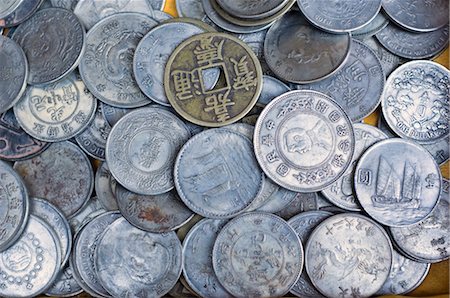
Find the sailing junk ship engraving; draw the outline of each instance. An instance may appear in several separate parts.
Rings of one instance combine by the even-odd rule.
[[[404,164],[403,177],[399,177],[392,166],[381,156],[380,157],[377,177],[376,190],[376,194],[371,197],[374,207],[407,208],[418,208],[420,205],[420,198],[422,186],[416,165],[407,160]]]

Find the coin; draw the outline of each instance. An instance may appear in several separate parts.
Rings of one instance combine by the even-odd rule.
[[[89,160],[83,151],[70,142],[65,141],[53,144],[41,154],[28,160],[18,161],[14,164],[14,168],[23,179],[31,197],[44,198],[57,207],[67,217],[69,217],[81,209],[92,193],[94,180],[92,167]]]
[[[297,234],[284,220],[272,214],[259,212],[250,212],[235,218],[225,225],[218,235],[213,248],[213,268],[223,287],[232,295],[238,297],[280,297],[287,293],[299,278],[303,265],[303,249]]]
[[[0,161],[0,211],[0,252],[4,251],[13,245],[21,235],[28,221],[29,207],[28,194],[23,181],[17,173],[4,161]]]
[[[305,249],[306,270],[314,286],[324,295],[328,297],[349,297],[353,296],[368,297],[372,295],[381,288],[388,276],[392,261],[392,246],[388,236],[382,227],[370,219],[362,215],[354,213],[345,213],[330,217],[317,226],[310,236]]]
[[[231,15],[239,18],[248,19],[260,19],[268,17],[272,15],[276,12],[280,10],[289,1],[287,0],[263,1],[255,3],[255,2],[247,0],[230,1],[218,0],[217,2],[225,11]]]
[[[129,224],[124,218],[120,218],[109,226],[102,235],[98,243],[95,254],[95,266],[100,282],[111,295],[117,297],[123,297],[124,295],[148,297],[162,297],[175,285],[181,274],[182,264],[182,248],[179,240],[174,232],[159,234],[142,231]]]
[[[277,187],[277,189],[273,192],[271,194],[261,207],[257,208],[257,211],[264,212],[274,213],[279,211],[286,207],[288,205],[294,200],[295,200],[296,196],[297,193],[289,190],[282,187]]]
[[[211,129],[200,133],[191,138],[181,149],[176,160],[174,173],[175,185],[181,199],[193,211],[205,217],[212,218],[229,218],[243,212],[251,203],[260,191],[262,184],[263,175],[256,162],[250,141],[243,135],[227,129]]]
[[[62,8],[73,11],[79,0],[50,0],[51,4],[53,7],[57,7]]]
[[[52,286],[46,290],[45,295],[49,296],[58,297],[71,297],[80,294],[83,290],[76,281],[73,277],[73,273],[72,269],[69,264],[65,264],[67,265],[61,270]]]
[[[78,75],[72,73],[71,75],[55,83],[28,87],[25,94],[14,107],[14,112],[18,122],[23,129],[34,138],[47,142],[56,142],[70,139],[83,131],[89,124],[95,115],[96,105],[96,100],[85,88],[84,83]]]
[[[32,215],[31,214],[27,225],[22,235],[15,244],[6,250],[0,253],[0,269],[2,280],[2,287],[0,287],[0,295],[3,297],[33,297],[38,295],[45,291],[53,282],[57,276],[60,268],[61,253],[58,241],[56,235],[44,221]]]
[[[0,18],[0,28],[3,27],[14,28],[28,19],[39,9],[42,3],[42,0],[29,0],[25,1],[23,0],[19,0],[19,6],[8,14]]]
[[[113,178],[109,170],[109,168],[106,162],[103,162],[97,169],[95,176],[95,189],[98,199],[101,204],[106,210],[111,211],[118,210],[118,207],[115,195],[115,192],[113,192],[111,185]]]
[[[202,20],[206,14],[203,8],[201,0],[176,0],[176,9],[180,17],[187,17]]]
[[[176,156],[182,145],[190,138],[190,132],[183,122],[173,114],[160,108],[142,108],[129,113],[120,120],[112,129],[106,145],[106,160],[113,176],[119,183],[131,191],[146,195],[153,195],[165,193],[174,187],[173,176],[173,168]]]
[[[268,65],[278,78],[295,83],[308,83],[319,80],[331,75],[342,67],[350,53],[351,37],[349,33],[339,35],[326,33],[311,26],[301,14],[300,12],[295,11],[291,11],[275,22],[268,32],[266,36],[264,47],[264,55]]]
[[[449,135],[449,95],[448,91],[450,87],[449,72],[446,68],[434,62],[428,61],[411,61],[397,68],[388,78],[381,103],[383,114],[390,128],[402,138],[410,139],[420,143],[433,143]]]
[[[393,54],[384,48],[375,37],[371,37],[364,40],[363,43],[369,47],[376,54],[379,59],[385,75],[388,76],[401,64],[407,62],[407,60],[398,56]]]
[[[84,29],[77,17],[71,12],[67,10],[59,8],[50,8],[37,12],[29,19],[18,27],[13,34],[13,38],[23,49],[28,61],[29,69],[28,84],[39,84],[55,82],[70,73],[77,67],[84,52],[85,40],[85,34]]]
[[[389,24],[389,20],[385,17],[383,13],[380,11],[372,21],[363,27],[359,29],[355,30],[351,32],[353,38],[363,41],[371,37],[376,34],[383,29]]]
[[[99,215],[107,212],[101,204],[97,197],[91,197],[86,203],[78,212],[69,219],[69,224],[72,230],[72,234],[76,234],[83,226],[89,222],[94,218]]]
[[[157,22],[144,14],[127,12],[113,15],[106,17],[90,29],[86,37],[86,52],[83,57],[80,64],[80,73],[88,89],[100,100],[110,105],[123,108],[132,108],[142,106],[150,103],[149,99],[141,92],[133,76],[133,54],[139,42],[145,34],[158,24]],[[79,5],[83,2],[79,1]]]
[[[292,91],[279,96],[266,106],[258,120],[255,129],[254,147],[258,163],[269,178],[279,185],[292,191],[301,192],[311,192],[321,190],[330,185],[344,174],[352,159],[355,143],[352,124],[340,106],[329,97],[319,92],[303,90],[305,91]]]
[[[318,202],[318,193],[314,192],[309,193],[296,193],[294,200],[283,208],[282,210],[276,212],[275,214],[286,220],[288,220],[298,214],[304,212],[310,211],[314,211],[319,209]]]
[[[260,106],[261,107],[265,107],[271,101],[275,98],[291,90],[288,86],[279,80],[270,76],[264,75],[263,78],[263,85],[260,97],[259,98],[256,105]]]

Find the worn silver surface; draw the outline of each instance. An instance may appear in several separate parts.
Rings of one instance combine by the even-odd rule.
[[[395,55],[384,48],[375,37],[371,37],[364,40],[363,43],[367,45],[376,54],[379,59],[386,77],[390,75],[399,65],[406,62],[407,60],[396,55]]]
[[[107,122],[111,127],[115,125],[122,117],[133,110],[133,109],[120,108],[111,106],[102,102],[98,103],[102,106],[101,109],[103,115]]]
[[[246,212],[250,211],[254,211],[259,208],[263,206],[270,198],[272,194],[273,193],[278,190],[279,186],[273,182],[263,174],[262,184],[261,189],[256,196],[249,206],[246,210]]]
[[[160,22],[162,22],[174,18],[171,15],[162,11],[156,10],[155,9],[152,13],[151,17],[157,21]]]
[[[251,141],[253,140],[254,128],[252,125],[244,123],[235,123],[222,127],[224,128],[232,130],[236,132],[240,133],[245,136]]]
[[[427,217],[437,205],[441,186],[441,174],[438,166],[430,154],[416,143],[397,138],[380,141],[371,147],[362,155],[355,169],[354,184],[355,193],[362,208],[373,218],[384,225],[401,227],[417,223]]]
[[[53,7],[57,7],[62,8],[73,11],[79,0],[51,0],[51,3]]]
[[[232,1],[220,0],[216,0],[222,9],[232,16],[239,18],[248,19],[259,19],[266,18],[271,16],[283,8],[288,2],[287,0],[258,1],[248,0],[238,0]]]
[[[370,125],[359,123],[353,125],[355,137],[355,149],[351,165],[342,176],[331,185],[323,190],[322,191],[323,195],[334,204],[344,209],[352,211],[359,211],[361,210],[353,190],[353,176],[354,178],[356,164],[363,153],[371,146],[377,142],[389,138],[382,131],[375,127]]]
[[[182,17],[187,17],[196,19],[201,20],[206,16],[206,14],[203,8],[202,1],[200,0],[176,0],[176,8],[179,16]]]
[[[371,37],[376,34],[383,29],[389,24],[389,20],[385,17],[383,13],[380,11],[374,19],[369,23],[363,27],[359,29],[355,30],[351,32],[353,38],[363,41]]]
[[[100,282],[113,297],[123,297],[127,296],[134,297],[160,297],[167,293],[176,283],[181,274],[182,264],[182,248],[179,240],[174,232],[158,234],[143,231],[129,224],[124,218],[120,218],[110,225],[101,236],[95,254],[95,266]]]
[[[300,241],[294,230],[282,219],[272,214],[259,212],[251,212],[232,219],[222,230],[218,235],[213,248],[213,268],[219,280],[226,290],[236,297],[277,297],[285,295],[299,278],[303,265],[303,249]]]
[[[149,2],[151,6],[154,10],[158,10],[162,11],[164,8],[166,0],[147,0],[147,2]]]
[[[381,288],[389,274],[392,261],[392,246],[388,236],[382,227],[370,219],[362,215],[354,213],[345,213],[330,217],[317,226],[310,236],[305,249],[306,270],[314,286],[324,295],[328,297],[340,297],[344,298],[357,297],[369,297]]]
[[[0,3],[0,18],[2,18],[8,15],[12,12],[20,5],[23,0],[2,0]]]
[[[448,69],[434,62],[428,61],[411,61],[397,68],[388,78],[381,103],[384,117],[392,130],[401,137],[414,140],[419,143],[433,143],[449,135],[450,105],[449,95],[450,83],[449,79],[450,75]]]
[[[96,99],[89,93],[80,77],[73,72],[70,76],[51,84],[33,86],[29,86],[24,95],[14,107],[14,112],[17,119],[23,129],[29,134],[37,139],[48,142],[56,142],[70,139],[80,133],[87,127],[94,117],[97,103]]]
[[[85,40],[85,32],[83,27],[77,17],[70,11],[59,8],[48,8],[37,12],[29,19],[18,27],[13,34],[13,38],[23,49],[28,61],[29,69],[28,84],[40,84],[54,82],[60,79],[68,74],[77,67],[84,52]]]
[[[67,265],[61,270],[56,279],[51,287],[46,290],[45,295],[49,296],[58,297],[71,297],[80,294],[83,290],[76,281],[73,277],[73,273],[71,268],[69,264],[65,264]]]
[[[272,192],[268,199],[267,199],[261,207],[257,208],[257,210],[256,211],[272,213],[278,212],[294,201],[297,193],[284,188],[280,186],[273,192]],[[268,178],[265,179],[268,180]]]
[[[175,165],[174,176],[176,189],[184,203],[193,211],[205,217],[212,218],[226,218],[233,217],[246,209],[261,190],[263,175],[256,161],[250,140],[242,134],[226,129],[210,129],[198,134],[193,137],[183,146],[178,155]]]
[[[297,193],[293,201],[281,210],[275,213],[277,215],[286,220],[288,220],[298,214],[303,212],[319,210],[318,197],[318,193],[314,192],[309,193]]]
[[[445,164],[449,159],[450,152],[450,146],[449,148],[450,141],[450,137],[448,134],[448,136],[437,141],[435,143],[423,144],[422,145],[433,157],[438,164],[441,165]]]
[[[44,0],[25,0],[20,2],[19,6],[7,15],[3,17],[0,17],[0,28],[5,27],[14,28],[28,19],[39,9],[43,1]]]
[[[89,222],[95,217],[106,212],[107,212],[97,198],[98,197],[91,197],[82,208],[82,209],[69,219],[69,224],[71,229],[74,236],[85,224]]]
[[[43,220],[31,215],[27,225],[23,233],[16,243],[8,249],[0,253],[0,274],[1,280],[0,295],[3,297],[33,297],[39,295],[51,285],[57,276],[60,268],[61,253],[58,240],[55,234],[47,224]]]
[[[258,58],[260,62],[263,74],[268,75],[272,75],[272,72],[266,62],[264,55],[264,43],[265,39],[268,29],[264,29],[256,32],[250,33],[244,33],[236,35],[239,39],[243,41],[251,48]]]
[[[257,102],[257,105],[264,107],[274,99],[279,96],[291,90],[286,84],[275,78],[264,74],[263,79],[263,87],[259,98]]]
[[[176,155],[185,142],[189,139],[190,133],[184,123],[173,114],[160,108],[151,108],[137,109],[123,117],[113,128],[108,139],[106,149],[106,160],[113,176],[118,182],[131,191],[142,194],[152,195],[164,193],[174,188],[173,175],[173,169]]]
[[[112,179],[114,179],[111,174],[108,166],[106,162],[103,162],[97,169],[95,176],[95,189],[97,197],[102,206],[107,210],[110,211],[118,210],[118,207],[116,199],[115,194],[112,189]]]
[[[125,108],[132,108],[142,106],[150,103],[150,101],[140,90],[133,76],[133,58],[134,52],[140,40],[154,27],[159,23],[144,14],[127,12],[112,15],[105,18],[90,29],[86,37],[86,51],[80,63],[80,73],[88,89],[100,100],[110,105]]]
[[[14,168],[23,179],[30,195],[31,196],[46,199],[61,210],[66,217],[69,217],[77,212],[85,203],[89,198],[92,192],[94,183],[94,177],[91,163],[84,152],[71,142],[66,141],[53,144],[40,155],[28,160],[19,161],[14,164]]]
[[[355,140],[351,122],[340,106],[327,96],[318,92],[302,90],[288,92],[274,100],[264,109],[256,124],[254,143],[255,151],[258,162],[268,177],[281,186],[296,192],[311,192],[321,190],[330,185],[344,174],[352,159],[355,144]]]

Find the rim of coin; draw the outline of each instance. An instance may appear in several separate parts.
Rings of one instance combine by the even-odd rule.
[[[5,6],[8,4],[4,3],[2,6],[0,12],[0,19],[5,17],[9,15],[11,13],[16,10],[16,8],[24,1],[22,0],[13,0],[12,3],[11,2],[9,6]]]
[[[260,9],[256,11],[255,10],[251,11],[251,9],[258,9],[257,5],[252,6],[252,1],[244,2],[235,1],[238,3],[233,3],[233,1],[228,1],[220,0],[216,1],[220,8],[230,15],[240,19],[262,19],[270,16],[282,9],[289,0],[273,1],[271,2],[279,2],[274,6],[268,9],[270,10],[264,9]],[[265,1],[265,3],[262,3],[262,6],[269,4],[270,5],[269,1]]]
[[[76,295],[80,294],[84,291],[81,287],[73,277],[73,271],[68,262],[65,267],[61,270],[58,276],[51,287],[48,288],[45,293],[46,296],[57,297],[72,297]],[[67,287],[66,282],[72,283]]]
[[[3,27],[9,28],[11,29],[19,25],[29,19],[41,6],[44,0],[22,0],[17,8],[4,17],[0,17],[0,29],[3,29]]]
[[[217,30],[215,28],[200,20],[188,17],[179,17],[170,19],[162,21],[161,24],[170,23],[187,23],[192,24],[196,26],[201,28],[207,32],[217,32]]]

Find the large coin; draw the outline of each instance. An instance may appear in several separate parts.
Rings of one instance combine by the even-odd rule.
[[[261,94],[258,100],[257,105],[261,107],[264,107],[274,99],[279,96],[291,90],[286,84],[277,79],[270,76],[264,75],[263,78],[263,87],[261,93]]]
[[[177,47],[170,57],[166,65],[164,81],[167,98],[176,111],[183,117],[189,121],[199,125],[211,127],[223,126],[237,121],[243,117],[249,112],[256,102],[260,94],[262,86],[262,71],[257,57],[247,45],[235,37],[220,33],[204,33],[190,38]],[[203,72],[213,68],[219,68],[221,72],[218,83],[211,88],[206,88],[203,79]]]
[[[28,84],[38,84],[54,82],[60,79],[68,74],[77,67],[84,51],[85,39],[85,32],[83,27],[77,17],[71,12],[67,10],[59,8],[50,8],[37,12],[28,20],[17,28],[13,35],[13,39],[23,48],[29,64],[29,71]]]
[[[100,100],[110,105],[125,108],[130,108],[142,106],[150,103],[149,99],[141,92],[133,76],[133,58],[134,52],[139,42],[147,32],[157,25],[157,22],[144,14],[136,13],[119,13],[105,18],[90,29],[86,37],[86,51],[80,63],[80,73],[89,90]]]
[[[285,6],[288,0],[263,1],[241,0],[233,1],[217,0],[217,2],[225,11],[231,15],[239,18],[250,19],[260,19],[269,17],[278,11]]]
[[[205,217],[212,218],[226,218],[233,217],[247,208],[259,192],[262,184],[263,175],[257,164],[250,141],[243,135],[227,129],[210,129],[196,135],[187,142],[179,152],[175,166],[174,175],[176,188],[183,202],[193,211]]]
[[[331,75],[339,69],[343,65],[350,53],[351,37],[350,33],[337,35],[326,33],[310,25],[300,12],[296,11],[291,11],[275,22],[273,26],[268,30],[264,46],[264,55],[268,65],[278,78],[295,83],[307,83],[319,80]]]
[[[420,146],[415,143],[397,138],[380,141],[368,149],[360,159],[355,170],[354,185],[356,195],[363,209],[373,218],[384,225],[398,227],[414,224],[426,218],[436,206],[439,198],[441,183],[441,174],[438,166],[430,154]]]
[[[324,295],[328,297],[369,297],[381,288],[388,276],[392,261],[392,246],[388,236],[382,227],[370,219],[355,213],[346,213],[329,217],[317,227],[310,236],[305,249],[306,270],[314,286]]]
[[[355,143],[352,123],[341,107],[329,97],[321,93],[313,91],[291,91],[273,100],[263,111],[256,124],[254,143],[256,156],[260,165],[268,177],[281,186],[296,192],[311,192],[321,190],[330,185],[344,174],[352,159]]]
[[[108,227],[100,238],[95,254],[95,266],[100,282],[113,297],[123,297],[127,295],[131,297],[162,297],[175,285],[181,274],[182,264],[182,248],[179,240],[174,232],[159,234],[142,231],[128,223],[124,218],[120,218]]]
[[[388,78],[381,103],[385,119],[393,131],[401,137],[413,140],[420,143],[433,143],[449,135],[449,122],[450,118],[449,111],[450,107],[449,92],[450,87],[449,72],[446,68],[434,62],[428,61],[413,61],[403,65],[395,70]]]
[[[15,162],[14,168],[17,172],[23,178],[29,192],[30,196],[46,199],[61,210],[66,217],[69,217],[77,212],[85,203],[89,198],[93,189],[94,180],[92,167],[89,160],[84,152],[75,145],[67,141],[53,144],[40,155],[28,160]]]
[[[118,210],[118,207],[115,193],[112,188],[113,178],[106,162],[103,162],[97,169],[95,176],[95,190],[98,199],[102,206],[107,210],[111,211]]]
[[[4,27],[8,27],[12,29],[25,21],[31,17],[41,6],[43,0],[21,0],[19,6],[15,10],[11,12],[7,15],[3,17],[0,17],[0,28]]]
[[[173,168],[176,156],[182,145],[190,138],[190,132],[184,123],[172,113],[159,108],[143,108],[134,111],[123,117],[113,128],[108,139],[106,149],[106,159],[111,172],[114,177],[118,182],[131,191],[141,194],[154,195],[167,192],[174,187],[173,176]]]
[[[287,293],[299,278],[303,265],[303,249],[300,241],[294,230],[283,220],[277,216],[268,213],[252,212],[240,216],[230,221],[218,235],[213,248],[213,268],[219,280],[226,290],[236,297],[280,297]]]

